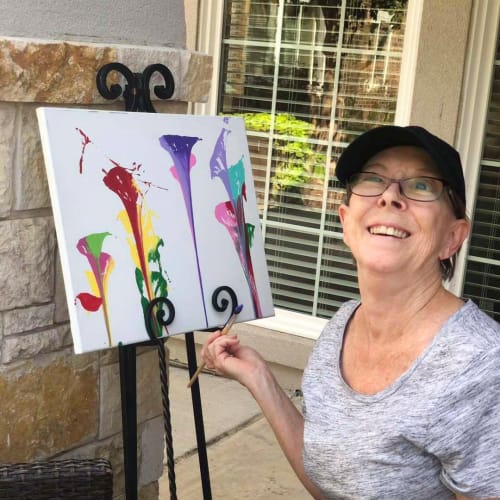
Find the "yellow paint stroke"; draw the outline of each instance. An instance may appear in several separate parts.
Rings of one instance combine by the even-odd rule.
[[[143,213],[139,213],[138,219],[140,223],[140,228],[145,256],[144,261],[146,266],[144,279],[150,285],[150,271],[148,257],[150,252],[155,250],[160,240],[159,236],[155,234],[153,226],[153,219],[159,217],[154,211],[147,209],[142,209]],[[137,268],[141,269],[137,246],[134,238],[131,224],[126,210],[121,210],[118,215],[118,219],[122,224],[127,234],[127,242],[132,260],[134,264]],[[141,210],[138,206],[138,211],[141,211]]]
[[[90,288],[91,291],[94,296],[102,298],[99,289],[96,279],[95,274],[90,270],[88,270],[84,273],[86,277],[89,284]]]

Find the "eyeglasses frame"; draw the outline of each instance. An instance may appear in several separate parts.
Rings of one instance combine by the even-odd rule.
[[[381,196],[393,183],[397,183],[399,186],[399,191],[401,195],[410,200],[425,203],[436,201],[442,196],[448,186],[447,182],[441,178],[430,176],[419,176],[397,179],[391,178],[379,173],[370,171],[362,171],[351,175],[347,180],[346,185],[349,192],[357,196],[366,197],[372,197]],[[401,183],[413,179],[430,179],[440,181],[442,184],[442,190],[436,198],[429,200],[422,200],[409,197],[404,191]],[[359,194],[354,191],[353,192],[351,179],[355,176],[366,173],[375,175],[389,182],[386,185],[384,190],[380,193],[371,195]]]

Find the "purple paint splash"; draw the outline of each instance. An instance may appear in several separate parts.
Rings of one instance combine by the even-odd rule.
[[[192,153],[192,148],[201,138],[196,137],[172,135],[164,135],[159,138],[160,145],[170,154],[174,163],[170,170],[171,174],[179,183],[182,191],[194,246],[196,258],[198,275],[206,325],[208,328],[208,320],[205,302],[203,283],[200,264],[194,220],[191,179],[191,170],[194,166],[196,162],[196,158]]]

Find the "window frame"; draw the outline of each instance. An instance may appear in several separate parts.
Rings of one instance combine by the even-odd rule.
[[[496,52],[500,13],[500,3],[496,0],[484,0],[480,2],[474,2],[472,14],[462,90],[462,100],[456,139],[456,145],[461,156],[466,184],[467,213],[472,222],[479,181],[481,160],[486,129],[488,109]],[[466,269],[469,252],[470,237],[464,244],[458,258],[454,277],[447,288],[460,297],[464,288]],[[476,56],[481,53],[481,57]]]

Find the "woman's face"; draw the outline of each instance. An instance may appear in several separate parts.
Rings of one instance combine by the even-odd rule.
[[[397,183],[391,183],[382,195],[371,197],[364,197],[352,194],[348,205],[340,205],[339,214],[342,222],[345,242],[355,257],[359,269],[386,273],[401,272],[409,275],[413,272],[422,277],[440,276],[439,260],[448,258],[456,252],[467,236],[469,225],[465,219],[455,219],[447,194],[443,193],[439,199],[429,202],[414,201],[407,198],[402,194]],[[423,149],[411,146],[398,146],[383,151],[374,156],[368,161],[363,170],[377,173],[393,179],[399,179],[422,176],[440,177],[431,159]]]

